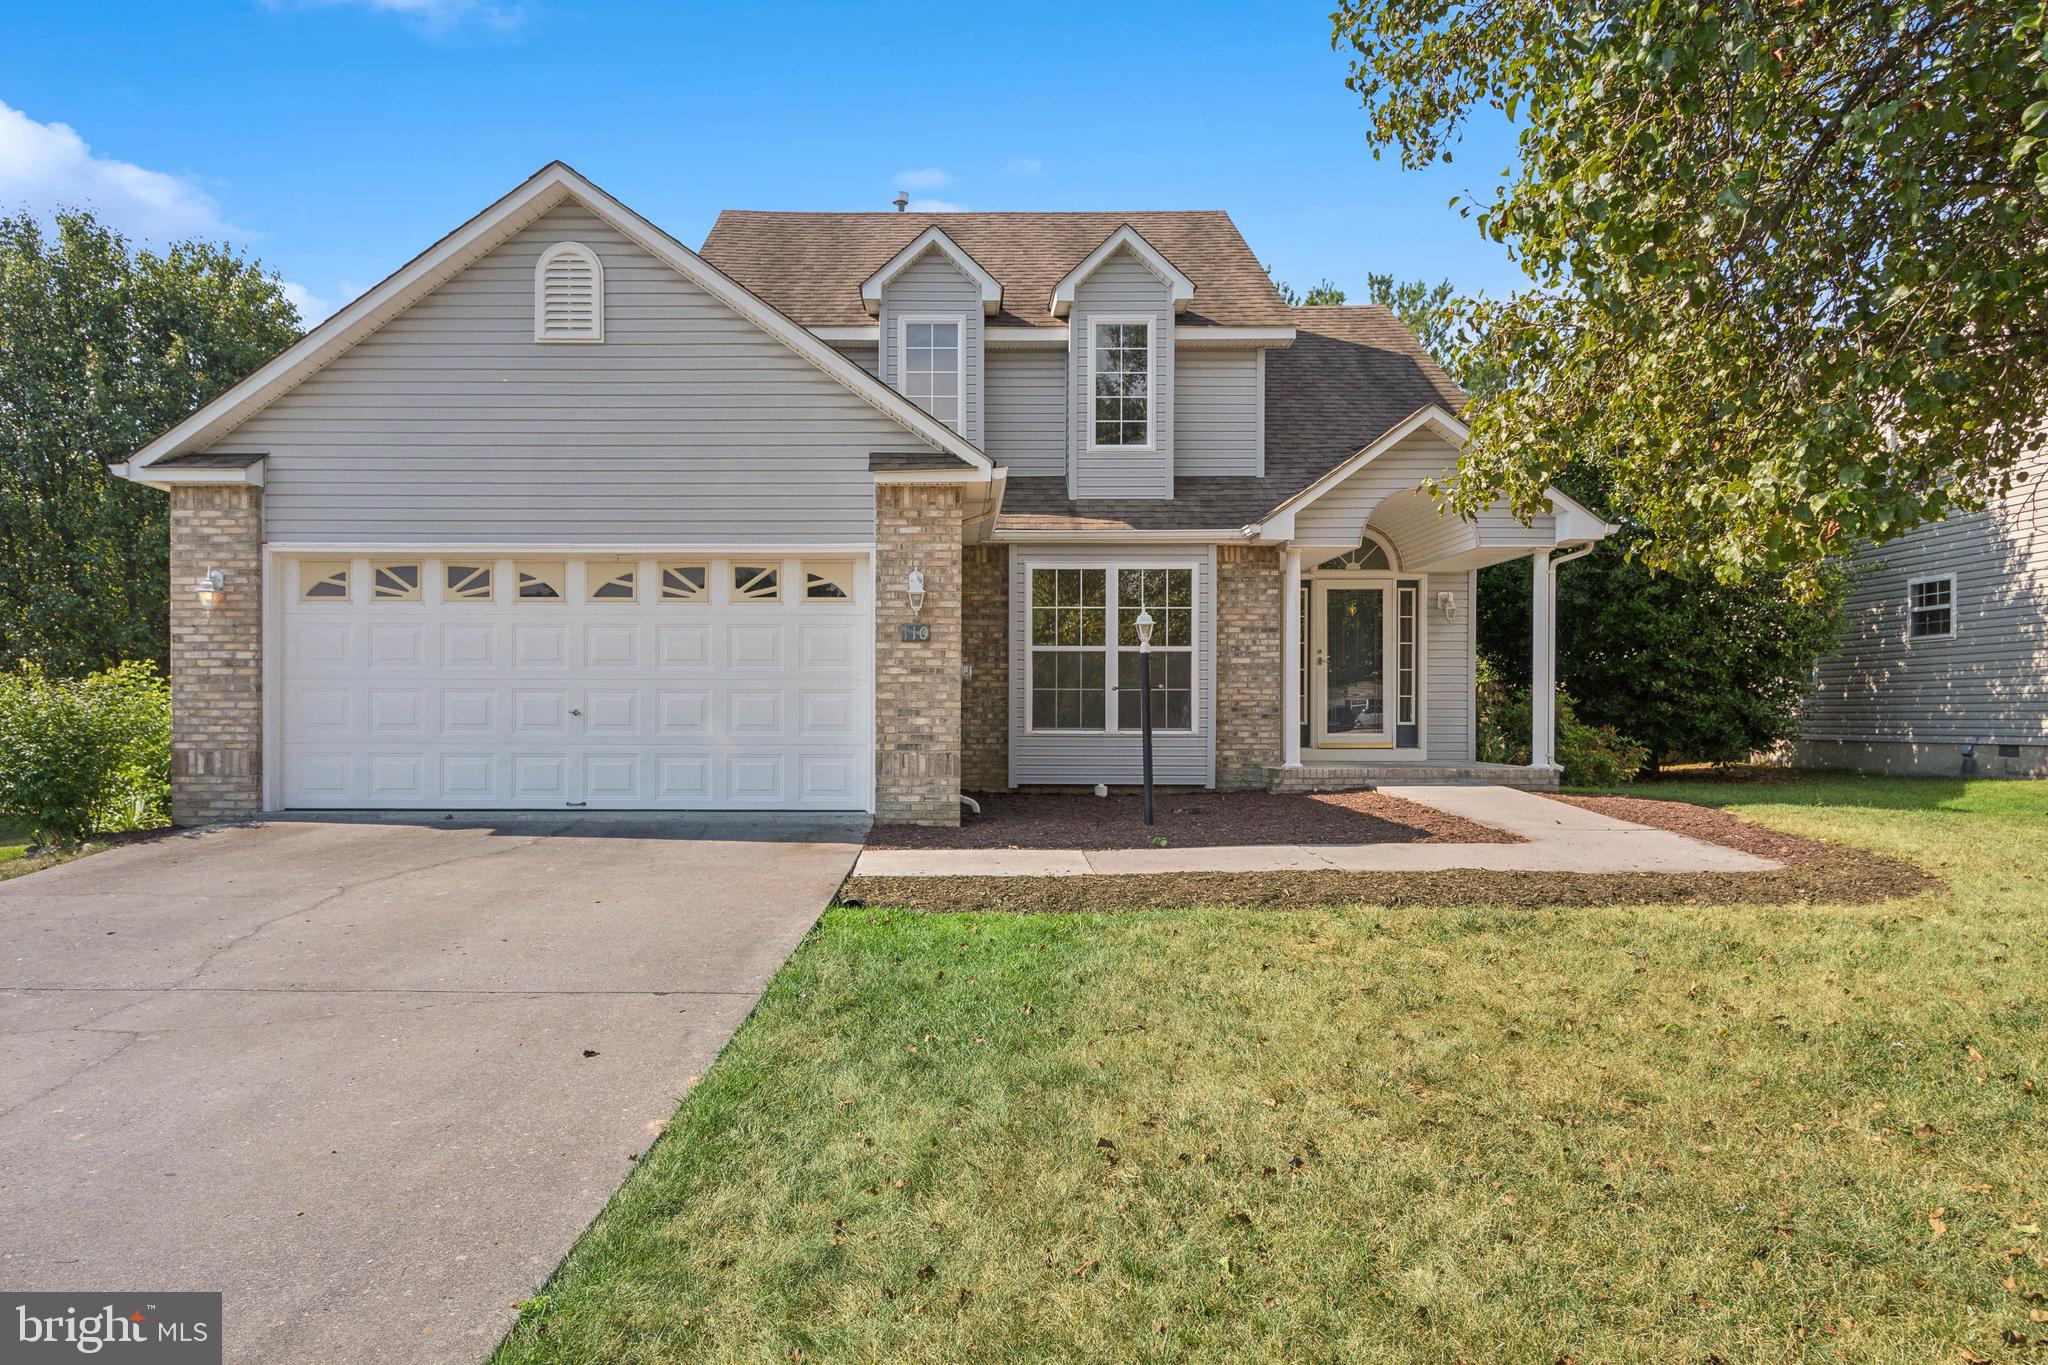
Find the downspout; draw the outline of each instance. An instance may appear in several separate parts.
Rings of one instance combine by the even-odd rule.
[[[1554,557],[1538,554],[1543,563],[1539,589],[1542,594],[1532,614],[1540,636],[1536,642],[1537,654],[1532,673],[1531,706],[1531,767],[1555,768],[1556,740],[1555,698],[1556,688],[1556,592],[1557,570],[1565,564],[1589,554],[1597,543],[1589,540],[1574,550]]]

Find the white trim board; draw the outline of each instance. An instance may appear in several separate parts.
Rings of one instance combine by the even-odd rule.
[[[914,436],[984,472],[994,464],[970,442],[928,414],[562,162],[556,160],[321,324],[264,366],[138,450],[128,461],[126,477],[135,478],[158,459],[210,446],[463,269],[564,201],[572,198],[642,249],[676,270]]]
[[[1134,228],[1127,224],[1120,227],[1054,286],[1050,310],[1054,317],[1065,318],[1070,312],[1078,285],[1089,277],[1118,250],[1127,249],[1170,290],[1173,313],[1184,312],[1196,292],[1194,283]]]

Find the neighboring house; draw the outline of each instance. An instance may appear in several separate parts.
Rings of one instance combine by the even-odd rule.
[[[1854,582],[1844,604],[1841,644],[1816,667],[1816,690],[1803,711],[1801,735],[1788,755],[1795,765],[1894,774],[2048,777],[2048,491],[2048,454],[2036,453],[2019,466],[2028,477],[1990,507],[1923,526],[1856,557]]]
[[[1288,309],[1224,213],[726,213],[695,254],[559,162],[546,168],[120,467],[126,477],[170,490],[175,812],[185,823],[284,808],[779,808],[873,811],[880,819],[954,823],[961,789],[1136,783],[1139,768],[1138,617],[1151,614],[1157,781],[1204,788],[1362,784],[1379,771],[1555,784],[1547,725],[1539,716],[1529,769],[1474,764],[1473,592],[1478,567],[1525,556],[1548,585],[1550,552],[1612,529],[1561,495],[1529,526],[1500,511],[1465,521],[1441,515],[1422,483],[1456,466],[1462,396],[1382,308]],[[1549,670],[1552,628],[1540,610],[1534,658]]]

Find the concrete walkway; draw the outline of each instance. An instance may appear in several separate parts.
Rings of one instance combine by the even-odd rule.
[[[1424,872],[1464,869],[1543,872],[1606,873],[1639,872],[1674,873],[1771,871],[1778,862],[1504,787],[1455,785],[1380,786],[1377,791],[1517,834],[1527,841],[1519,844],[1456,844],[1260,845],[1082,851],[1017,849],[865,850],[853,869],[856,876],[1059,876],[1207,872],[1274,872],[1297,871]]]
[[[854,859],[867,821],[837,817],[590,815],[403,819],[347,815],[219,829],[113,850],[0,885],[0,1284],[11,1290],[223,1290],[227,1361],[463,1363],[481,1359],[623,1178],[826,904]]]

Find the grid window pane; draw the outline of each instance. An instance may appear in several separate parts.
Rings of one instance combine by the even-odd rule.
[[[1093,444],[1100,446],[1142,446],[1149,443],[1149,323],[1100,323],[1095,326],[1094,367],[1092,394]]]
[[[1909,587],[1909,637],[1914,638],[1944,637],[1954,633],[1954,586],[1952,578],[1943,578],[1912,583]]]
[[[958,428],[961,415],[961,327],[954,322],[907,322],[903,329],[902,392],[941,421]]]

